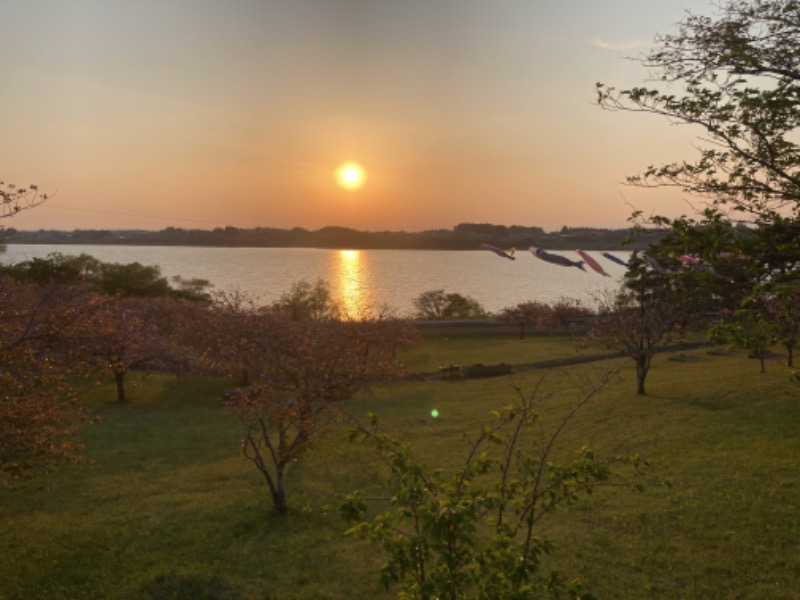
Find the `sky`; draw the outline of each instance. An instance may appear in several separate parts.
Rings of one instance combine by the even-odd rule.
[[[596,82],[623,88],[645,83],[650,75],[634,58],[647,51],[657,33],[671,33],[687,12],[710,14],[711,0],[28,0],[2,0],[0,14],[0,180],[35,185],[52,197],[43,205],[4,220],[3,225],[23,229],[136,229],[240,227],[319,228],[332,225],[377,231],[447,229],[464,222],[545,227],[625,227],[633,209],[675,216],[690,211],[689,200],[681,191],[632,188],[623,181],[651,165],[693,158],[697,132],[649,115],[605,112],[594,103]],[[348,161],[362,165],[366,177],[360,189],[345,189],[337,184],[335,170]]]

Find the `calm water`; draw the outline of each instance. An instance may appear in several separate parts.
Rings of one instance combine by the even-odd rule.
[[[424,291],[440,289],[474,297],[488,310],[495,311],[529,300],[551,302],[563,297],[577,298],[589,304],[604,290],[618,286],[625,269],[594,252],[590,253],[612,277],[603,277],[587,268],[587,272],[542,262],[527,251],[519,251],[514,262],[487,251],[343,250],[311,249],[162,247],[71,245],[9,245],[0,262],[13,263],[57,252],[69,255],[89,254],[104,262],[157,264],[164,275],[208,279],[218,291],[238,289],[248,293],[264,304],[274,301],[297,281],[324,279],[351,314],[361,307],[388,305],[400,316],[408,316],[413,310],[413,299]],[[580,258],[572,251],[558,251],[574,260]],[[615,252],[620,257],[626,257],[627,253]]]

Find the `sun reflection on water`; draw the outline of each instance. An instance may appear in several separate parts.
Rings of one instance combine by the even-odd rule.
[[[362,318],[367,307],[368,299],[364,291],[364,268],[362,264],[362,253],[358,250],[341,250],[337,253],[338,261],[334,273],[336,286],[344,314],[349,318],[356,319]]]

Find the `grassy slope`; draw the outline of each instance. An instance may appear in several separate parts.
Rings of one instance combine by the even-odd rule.
[[[367,448],[343,441],[343,426],[336,427],[291,471],[288,483],[293,513],[285,520],[271,515],[265,487],[256,471],[237,453],[238,425],[216,401],[222,382],[153,376],[138,381],[129,405],[114,405],[112,387],[98,387],[85,396],[102,420],[85,431],[87,454],[96,464],[69,466],[54,474],[22,481],[0,491],[0,598],[198,598],[344,598],[394,597],[375,589],[381,554],[367,543],[342,539],[344,525],[334,510],[343,495],[356,487],[377,495],[381,470]],[[648,397],[636,397],[632,373],[626,362],[610,361],[573,367],[547,376],[553,386],[568,379],[574,384],[614,365],[624,365],[621,379],[580,416],[564,443],[569,448],[589,441],[600,453],[620,440],[644,443],[640,452],[651,461],[650,475],[670,479],[671,487],[649,486],[643,494],[611,488],[552,518],[545,533],[557,543],[552,566],[570,575],[580,575],[600,598],[794,598],[800,582],[798,545],[800,511],[800,389],[790,384],[784,368],[772,363],[764,376],[743,356],[713,357],[694,351],[703,360],[689,364],[658,357],[650,375]],[[343,405],[347,412],[360,417],[375,410],[387,429],[412,442],[414,450],[432,464],[453,464],[460,455],[464,432],[474,431],[491,409],[507,403],[514,393],[507,378],[464,381],[409,381],[383,387]],[[433,336],[406,356],[413,371],[431,371],[445,364],[499,363],[528,364],[575,353],[564,338]],[[525,369],[514,377],[523,389],[530,390],[543,372]],[[541,410],[554,419],[571,401],[568,393]],[[432,419],[430,409],[437,408],[441,417]]]

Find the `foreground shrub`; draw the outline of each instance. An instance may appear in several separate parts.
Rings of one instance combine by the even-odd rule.
[[[347,533],[378,541],[388,557],[379,574],[384,587],[401,586],[402,597],[431,599],[436,598],[526,598],[567,593],[573,597],[590,598],[578,581],[566,582],[557,572],[541,573],[541,558],[552,551],[552,541],[540,536],[542,520],[556,508],[574,502],[614,478],[623,482],[621,470],[612,470],[613,463],[632,465],[634,478],[626,483],[635,485],[640,465],[636,458],[619,456],[600,458],[585,444],[565,459],[556,443],[572,419],[607,384],[607,375],[573,405],[549,433],[538,415],[539,406],[552,395],[544,392],[540,381],[532,395],[525,395],[518,387],[516,403],[493,414],[495,419],[468,444],[464,462],[451,476],[416,461],[407,445],[378,432],[375,415],[369,428],[358,423],[351,434],[355,438],[372,442],[389,469],[387,511],[368,518],[366,501],[357,493],[350,495],[342,508],[343,515],[355,524]]]

